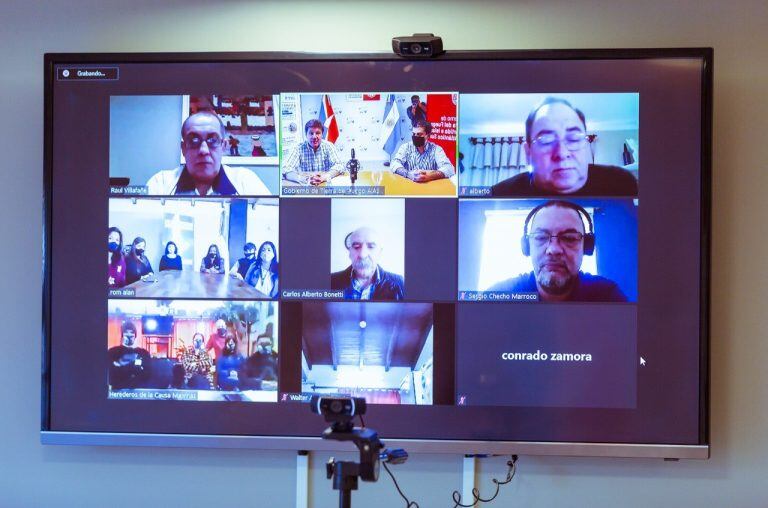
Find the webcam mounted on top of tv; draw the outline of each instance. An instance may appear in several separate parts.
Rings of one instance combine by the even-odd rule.
[[[442,38],[431,33],[417,33],[410,36],[397,36],[392,39],[392,48],[394,53],[402,57],[409,58],[430,58],[438,56],[444,53]]]

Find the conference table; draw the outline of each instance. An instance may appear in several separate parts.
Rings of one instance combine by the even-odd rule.
[[[367,187],[380,186],[384,188],[384,195],[389,196],[444,196],[448,197],[457,195],[456,177],[439,179],[423,183],[418,183],[393,173],[387,169],[380,170],[364,170],[359,172],[354,186],[363,188]],[[349,187],[353,184],[348,174],[343,174],[334,178],[329,182],[318,187],[332,186],[337,187]],[[302,185],[296,183],[283,180],[282,187],[294,187]],[[376,181],[376,176],[380,177],[380,182]]]
[[[269,296],[257,290],[240,279],[233,277],[228,274],[206,273],[190,270],[166,270],[156,273],[153,279],[145,281],[140,280],[124,287],[123,289],[134,289],[134,297],[157,298],[200,298],[225,299],[229,298],[248,299],[269,299]]]

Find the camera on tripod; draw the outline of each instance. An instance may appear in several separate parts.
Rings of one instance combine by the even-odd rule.
[[[315,395],[311,399],[310,403],[312,412],[324,416],[326,422],[331,423],[334,431],[351,431],[353,428],[353,420],[355,416],[361,415],[365,414],[367,408],[365,399],[354,397],[326,397]]]
[[[364,481],[373,482],[378,480],[381,460],[394,464],[405,462],[408,454],[403,450],[392,450],[384,449],[384,445],[379,439],[376,430],[362,427],[354,427],[353,417],[365,414],[367,406],[364,398],[336,396],[325,396],[313,395],[310,401],[311,411],[322,416],[332,425],[323,432],[322,439],[353,442],[360,452],[360,462],[337,461],[332,457],[326,464],[327,479],[333,479],[333,489],[340,492],[340,508],[347,508],[351,506],[351,491],[358,488],[358,477]]]

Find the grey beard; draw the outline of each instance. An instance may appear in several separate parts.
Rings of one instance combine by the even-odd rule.
[[[542,271],[538,274],[536,279],[539,285],[548,293],[554,295],[563,295],[568,293],[572,287],[572,277],[565,278],[551,273],[546,273]]]
[[[373,272],[375,268],[375,265],[372,260],[368,259],[361,259],[363,260],[358,260],[353,263],[352,267],[355,273],[355,275],[359,277],[363,276],[370,276]]]

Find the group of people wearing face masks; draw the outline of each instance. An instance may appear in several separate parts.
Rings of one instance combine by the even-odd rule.
[[[266,389],[265,381],[277,383],[277,352],[272,349],[271,325],[267,325],[267,331],[257,339],[255,351],[247,359],[241,352],[244,340],[221,318],[215,322],[216,330],[208,339],[200,332],[194,333],[190,344],[182,344],[177,351],[177,362],[172,369],[172,379],[167,379],[167,385],[160,386],[161,379],[152,380],[152,358],[149,352],[141,347],[136,325],[129,319],[121,324],[121,345],[109,348],[109,383],[112,390],[151,388],[164,388],[233,391]],[[158,376],[163,377],[159,371]]]
[[[202,333],[195,333],[192,340],[192,345],[180,348],[179,359],[184,370],[184,387],[192,389],[216,389],[224,391],[236,391],[252,389],[263,389],[262,381],[277,381],[277,353],[272,350],[272,337],[259,336],[256,351],[246,359],[241,351],[244,347],[244,341],[222,318],[215,322],[216,330],[206,341]]]
[[[154,276],[154,271],[149,260],[145,254],[146,240],[140,236],[135,238],[128,249],[124,249],[122,232],[117,227],[110,227],[108,231],[108,288],[120,288],[140,280],[146,280]]]
[[[154,275],[154,270],[150,261],[146,255],[146,239],[137,236],[128,248],[124,248],[122,232],[115,226],[108,229],[108,288],[120,288],[141,280],[151,279]],[[230,275],[244,281],[271,298],[278,297],[278,263],[277,250],[273,242],[265,241],[257,250],[255,244],[248,242],[244,247],[244,256],[235,262],[229,272]],[[200,265],[200,273],[222,274],[226,273],[226,264],[216,244],[211,244]],[[172,270],[182,270],[182,261],[177,244],[170,240],[166,245],[164,254],[159,262],[159,271]]]

